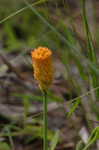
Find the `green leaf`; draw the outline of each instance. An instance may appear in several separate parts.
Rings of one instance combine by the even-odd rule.
[[[96,127],[92,132],[88,140],[88,142],[84,148],[81,150],[86,150],[93,144],[98,140],[99,140],[99,127]]]
[[[68,117],[72,117],[70,116],[74,113],[81,101],[81,99],[76,99],[69,113],[68,112]]]
[[[57,144],[59,140],[59,130],[57,131],[56,132],[51,143],[51,147],[50,150],[55,150]]]

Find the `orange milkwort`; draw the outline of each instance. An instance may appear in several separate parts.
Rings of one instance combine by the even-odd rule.
[[[35,49],[31,52],[33,65],[34,71],[34,78],[37,80],[40,87],[40,89],[44,90],[46,91],[49,87],[51,84],[53,80],[53,71],[52,56],[52,51],[46,47],[37,47],[39,48]]]

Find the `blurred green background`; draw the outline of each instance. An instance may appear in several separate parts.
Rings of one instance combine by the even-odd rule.
[[[41,150],[42,148],[42,106],[42,95],[33,77],[30,51],[39,46],[45,46],[53,50],[53,62],[55,66],[55,75],[53,84],[48,93],[48,102],[51,109],[48,114],[49,116],[49,134],[48,138],[50,147],[50,150],[87,150],[90,145],[92,150],[99,150],[99,79],[98,81],[99,73],[99,50],[99,12],[99,1],[97,0],[45,0],[25,0],[21,1],[15,0],[0,0],[0,73],[0,98],[1,102],[0,107],[1,107],[0,132],[1,130],[0,137],[1,140],[0,145],[0,150],[18,149],[17,150],[23,149],[28,150],[34,149]],[[84,137],[85,134],[87,138]]]

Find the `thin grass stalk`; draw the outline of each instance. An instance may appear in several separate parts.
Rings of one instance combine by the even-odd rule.
[[[88,49],[88,56],[90,60],[94,65],[96,68],[97,66],[97,59],[95,50],[92,37],[92,34],[91,34],[88,22],[88,20],[86,12],[86,0],[82,0],[82,6],[83,16],[83,20],[85,27],[87,41]],[[89,79],[93,87],[96,88],[98,86],[98,82],[97,75],[92,71],[94,70],[90,69],[91,77],[90,75]],[[96,91],[96,96],[99,97],[99,91]]]
[[[0,24],[4,23],[6,21],[15,16],[28,9],[29,9],[29,6],[26,6],[20,9],[15,12],[12,13],[6,17],[4,19],[0,20]],[[39,0],[41,1],[34,2],[30,5],[35,6],[43,3],[47,1],[48,0]]]
[[[47,133],[48,122],[47,111],[47,92],[45,91],[43,91],[43,124],[44,122],[43,131],[43,150],[48,150],[48,146]]]
[[[83,8],[82,6],[83,12],[83,19],[85,27],[87,40],[88,46],[88,50],[89,50],[88,54],[91,61],[95,64],[97,64],[97,60],[95,51],[92,37],[92,34],[91,34],[88,22],[88,20],[86,12],[86,0],[82,0]]]

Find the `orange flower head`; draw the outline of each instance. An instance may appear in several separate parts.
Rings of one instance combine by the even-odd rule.
[[[51,85],[53,78],[53,72],[52,57],[52,51],[49,49],[45,47],[37,47],[39,48],[35,49],[31,52],[33,65],[34,71],[34,78],[38,81],[39,85],[42,90],[47,90],[47,88]]]

